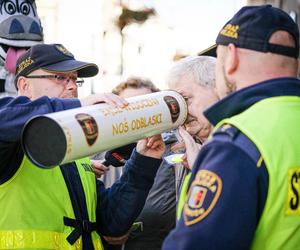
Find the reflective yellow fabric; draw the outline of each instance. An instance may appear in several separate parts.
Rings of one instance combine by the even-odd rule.
[[[81,239],[78,239],[72,247],[65,238],[75,229],[73,227],[65,226],[63,222],[63,217],[75,218],[68,190],[65,182],[59,167],[55,167],[51,169],[41,169],[31,163],[26,156],[16,174],[8,181],[0,186],[0,249],[81,249]],[[93,173],[90,169],[90,162],[87,157],[76,162],[84,190],[89,217],[89,221],[96,222],[96,207],[97,201],[95,177]],[[92,237],[96,249],[102,249],[100,237],[94,230]]]
[[[177,221],[179,221],[181,217],[182,212],[185,202],[187,198],[188,188],[188,184],[192,174],[190,171],[184,178],[181,190],[180,191],[179,199],[177,207],[176,216]]]
[[[0,231],[0,249],[38,249],[42,250],[47,249],[75,250],[80,250],[82,242],[81,238],[77,240],[75,244],[72,246],[68,243],[66,239],[69,234],[57,233],[58,232],[44,231],[16,230],[14,231]],[[95,249],[99,250],[103,250],[102,244],[100,239],[94,240]]]
[[[300,249],[300,217],[296,210],[300,206],[298,185],[300,173],[300,134],[299,130],[300,118],[300,98],[295,96],[281,96],[279,97],[267,98],[253,105],[245,111],[229,119],[223,120],[218,126],[224,124],[230,124],[236,127],[244,133],[257,146],[266,165],[268,173],[268,194],[265,206],[261,217],[256,229],[251,248],[253,250],[293,250]],[[254,192],[253,190],[248,190]]]

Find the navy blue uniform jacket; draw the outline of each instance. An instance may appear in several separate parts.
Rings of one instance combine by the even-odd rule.
[[[174,250],[178,249],[183,250],[213,250],[217,249],[228,250],[250,249],[255,231],[263,211],[267,195],[268,187],[268,173],[265,164],[261,160],[260,153],[254,144],[242,133],[236,128],[228,125],[224,125],[215,131],[211,139],[203,146],[193,167],[192,172],[191,182],[194,180],[196,175],[202,170],[202,173],[208,173],[203,170],[207,170],[219,176],[222,183],[222,190],[220,190],[220,195],[215,204],[211,206],[210,212],[206,214],[199,220],[186,225],[185,219],[189,222],[189,216],[184,211],[177,226],[168,236],[163,245],[163,250]],[[279,78],[260,83],[243,89],[232,94],[217,103],[204,113],[207,118],[214,125],[225,118],[231,117],[242,112],[255,103],[266,98],[278,96],[300,96],[300,80],[293,78]],[[199,209],[200,213],[201,206],[207,209],[211,204],[211,198],[207,195]],[[201,201],[202,194],[200,188],[193,189],[198,196],[195,198],[197,202]],[[194,200],[188,198],[187,203],[191,206],[198,207]]]

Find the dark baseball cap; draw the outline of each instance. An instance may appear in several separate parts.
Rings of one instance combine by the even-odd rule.
[[[216,55],[216,49],[217,45],[227,45],[231,43],[237,47],[262,52],[269,52],[295,58],[298,58],[299,54],[299,31],[298,26],[290,16],[281,9],[273,7],[270,5],[262,5],[260,6],[247,6],[242,8],[234,15],[232,19],[228,21],[218,34],[215,45],[199,53],[198,55]],[[274,44],[269,43],[270,37],[277,31],[286,31],[294,38],[296,47],[290,47],[282,45]]]
[[[76,60],[71,52],[68,51],[63,45],[59,44],[39,44],[33,46],[22,55],[21,55],[17,61],[16,70],[16,79],[20,76],[26,76],[33,71],[38,69],[42,69],[50,72],[57,73],[67,73],[73,71],[77,71],[79,77],[91,77],[97,75],[99,70],[97,65],[93,63],[89,63]]]

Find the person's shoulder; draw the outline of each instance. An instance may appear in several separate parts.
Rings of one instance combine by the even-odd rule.
[[[29,98],[24,96],[19,96],[15,97],[9,96],[4,96],[6,97],[1,97],[0,99],[0,103],[1,107],[3,105],[8,105],[12,103],[15,103],[28,102]]]
[[[257,163],[260,159],[261,158],[261,154],[256,145],[243,133],[237,128],[232,125],[228,124],[224,124],[215,130],[208,141],[207,144],[216,144],[214,143],[220,144],[218,143],[228,144],[234,147],[238,150],[241,150],[250,157],[253,161]]]

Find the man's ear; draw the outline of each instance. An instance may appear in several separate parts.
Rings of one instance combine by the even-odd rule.
[[[27,78],[23,76],[19,76],[17,80],[17,83],[16,83],[19,95],[26,96],[29,98],[31,98],[31,94],[29,86],[29,83]]]
[[[226,58],[225,67],[226,75],[229,77],[237,70],[239,62],[238,52],[236,47],[234,44],[230,43],[227,47],[227,54]]]

